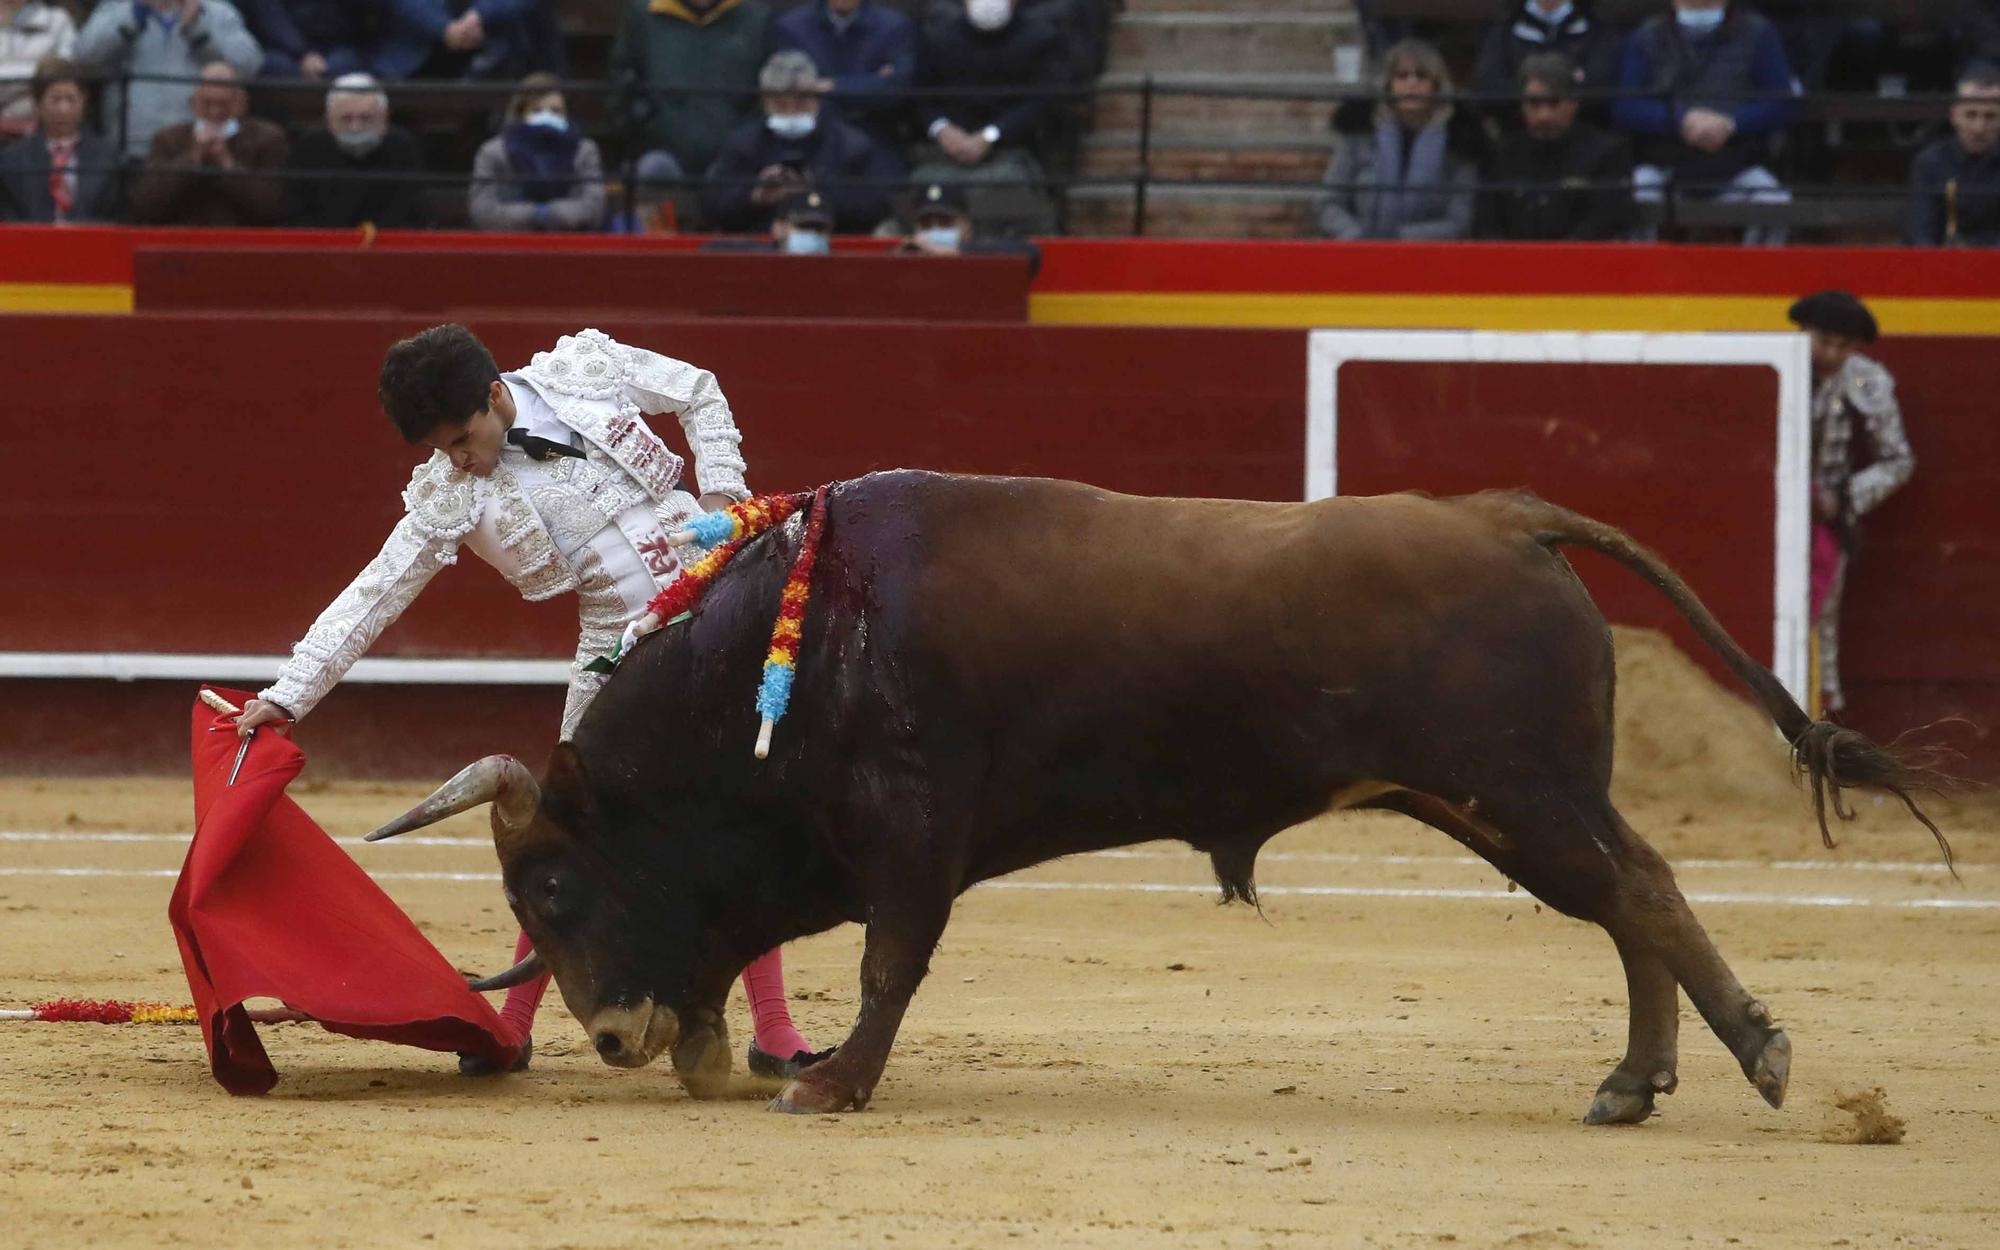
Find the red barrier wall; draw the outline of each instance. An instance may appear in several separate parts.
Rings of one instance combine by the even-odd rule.
[[[1026,256],[934,257],[883,255],[819,256],[803,267],[800,258],[767,253],[708,253],[665,250],[569,253],[486,250],[237,249],[141,246],[133,255],[134,305],[137,311],[230,311],[387,313],[453,321],[527,306],[546,319],[600,320],[610,316],[769,317],[950,321],[1026,321],[1030,264]]]
[[[10,360],[46,364],[10,370],[9,425],[47,442],[15,443],[16,468],[0,516],[18,541],[0,575],[0,650],[281,652],[371,553],[398,513],[397,493],[415,459],[374,409],[373,381],[383,347],[421,322],[360,317],[163,315],[13,317],[5,324]],[[786,490],[894,465],[1059,475],[1145,493],[1297,498],[1303,478],[1305,335],[1292,331],[753,321],[606,321],[605,331],[712,367],[735,403],[756,487]],[[1992,344],[1978,339],[1900,339],[1880,352],[1899,377],[1919,460],[1915,483],[1874,518],[1849,593],[1848,676],[1861,726],[1885,734],[1955,711],[2000,724],[2000,427],[1989,418]],[[1445,426],[1409,456],[1441,488],[1532,483],[1560,502],[1584,501],[1667,549],[1729,618],[1736,589],[1768,586],[1768,572],[1727,545],[1655,530],[1602,471],[1663,483],[1693,510],[1766,495],[1765,436],[1743,444],[1690,426],[1685,415],[1646,408],[1643,388],[1607,381],[1660,450],[1643,472],[1574,445],[1562,471],[1505,431],[1478,450]],[[312,721],[320,767],[433,772],[455,760],[463,735],[494,734],[518,714],[516,751],[545,739],[558,692],[399,691],[354,687]],[[71,763],[86,749],[131,766],[184,768],[178,734],[153,735],[136,713],[169,703],[177,726],[187,693],[76,682],[0,684],[15,709],[59,702],[62,710],[0,718],[0,769]],[[447,572],[385,641],[381,653],[567,654],[575,637],[567,604],[523,605],[500,580],[473,561]],[[1342,405],[1371,385],[1381,412],[1463,401],[1349,365]],[[549,344],[574,322],[490,319],[476,326],[509,363]],[[1477,404],[1504,413],[1569,383],[1537,379],[1515,391],[1482,382]],[[1343,451],[1343,489],[1417,485]],[[1624,574],[1592,575],[1615,619],[1648,595]],[[1970,743],[1976,771],[2000,774],[2000,748],[1990,736]],[[360,737],[334,746],[341,724]]]
[[[1563,506],[1628,530],[1682,571],[1725,627],[1759,662],[1772,663],[1777,379],[1766,367],[1552,365],[1353,362],[1341,368],[1338,455],[1341,494],[1365,494],[1417,489],[1439,494],[1471,493],[1501,484],[1525,487]],[[1663,597],[1627,570],[1592,552],[1566,551],[1608,619],[1665,630],[1722,682],[1734,680]]]
[[[1875,734],[1890,734],[1949,715],[1964,715],[1974,723],[1962,734],[1974,775],[2000,779],[2000,421],[1994,420],[1995,340],[1899,339],[1883,341],[1873,352],[1895,373],[1917,464],[1911,483],[1867,518],[1845,599],[1843,665],[1857,725]]]
[[[0,517],[15,533],[58,533],[55,543],[31,543],[0,572],[0,650],[282,652],[370,555],[401,512],[398,494],[419,455],[401,444],[376,408],[372,391],[383,348],[423,323],[361,318],[145,315],[17,318],[8,321],[9,346],[26,360],[118,362],[89,384],[95,437],[57,440],[48,473],[27,474],[0,504]],[[601,328],[619,338],[703,363],[721,378],[742,427],[754,487],[788,490],[895,466],[1070,477],[1137,492],[1296,498],[1302,473],[1304,341],[1297,333],[1223,330],[1062,329],[999,325],[605,321]],[[471,559],[446,573],[383,642],[379,654],[568,654],[574,647],[573,607],[561,601],[530,606]],[[77,422],[78,379],[66,368],[22,372],[9,400],[31,429],[67,429]],[[575,324],[488,320],[476,326],[502,362],[520,362]],[[121,589],[117,609],[106,610],[107,577]]]

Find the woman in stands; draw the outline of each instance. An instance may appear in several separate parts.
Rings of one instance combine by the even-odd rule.
[[[1342,134],[1325,179],[1329,192],[1318,217],[1322,231],[1335,239],[1449,240],[1470,237],[1479,159],[1478,122],[1454,108],[1452,77],[1437,49],[1422,40],[1406,40],[1391,47],[1382,58],[1376,99],[1345,104],[1335,113],[1334,126]]]
[[[550,73],[526,75],[507,109],[505,126],[477,152],[469,194],[469,215],[475,228],[500,231],[595,231],[603,225],[606,202],[601,154],[594,141],[581,135],[571,123],[558,79]]]

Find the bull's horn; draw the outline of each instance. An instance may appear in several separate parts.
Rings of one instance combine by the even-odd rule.
[[[531,950],[527,956],[509,970],[486,978],[469,981],[469,988],[477,993],[503,989],[509,989],[522,984],[540,975],[545,970],[539,951]]]
[[[493,754],[467,767],[422,802],[390,823],[366,835],[365,841],[374,842],[432,824],[445,818],[487,802],[495,802],[502,822],[509,827],[525,828],[540,801],[539,785],[531,773],[512,756]]]

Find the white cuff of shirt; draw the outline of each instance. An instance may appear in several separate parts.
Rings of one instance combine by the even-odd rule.
[[[930,139],[935,140],[944,128],[951,124],[948,118],[940,117],[931,122],[927,130],[927,134]]]

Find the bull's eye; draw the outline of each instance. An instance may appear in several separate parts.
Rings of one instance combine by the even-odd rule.
[[[563,891],[560,879],[553,874],[543,879],[541,884],[542,902],[551,910],[558,910],[563,900]]]

